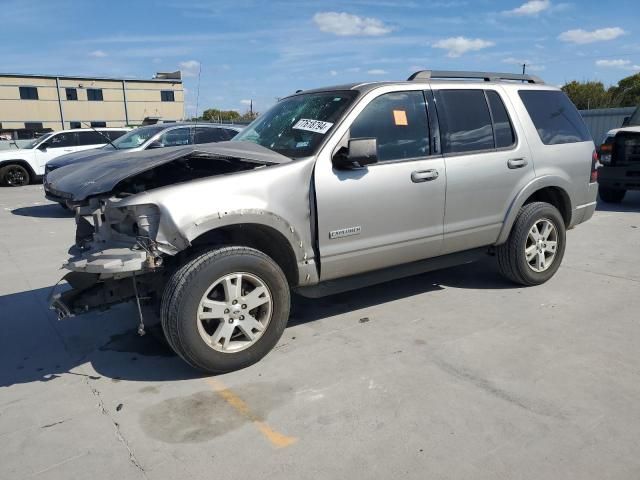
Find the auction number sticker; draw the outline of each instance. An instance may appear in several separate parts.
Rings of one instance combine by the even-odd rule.
[[[316,120],[308,119],[301,119],[291,128],[301,130],[310,131],[316,133],[324,134],[332,127],[333,123]]]

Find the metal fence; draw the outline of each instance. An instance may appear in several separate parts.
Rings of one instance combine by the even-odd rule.
[[[581,110],[579,110],[590,132],[595,143],[598,144],[602,141],[607,131],[612,129],[621,127],[624,118],[631,115],[634,111],[636,107],[626,107],[624,108],[616,108]]]

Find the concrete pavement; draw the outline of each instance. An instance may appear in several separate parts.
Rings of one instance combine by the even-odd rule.
[[[60,321],[46,308],[46,295],[63,274],[59,269],[74,235],[73,217],[43,198],[40,185],[16,189],[0,188],[0,478],[76,479],[281,478],[304,479],[363,478],[538,479],[542,478],[627,479],[640,477],[640,217],[640,194],[629,194],[622,206],[601,206],[591,221],[569,232],[564,264],[550,283],[534,288],[517,288],[500,278],[491,260],[427,274],[317,300],[295,298],[292,321],[274,352],[251,368],[218,377],[202,377],[149,337],[135,336],[136,318],[132,305]]]

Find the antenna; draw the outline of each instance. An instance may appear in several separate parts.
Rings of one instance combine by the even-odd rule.
[[[196,144],[195,143],[195,139],[196,129],[198,122],[199,95],[200,87],[201,72],[202,64],[200,63],[199,62],[198,79],[197,85],[196,100],[195,121],[192,138],[192,145]]]

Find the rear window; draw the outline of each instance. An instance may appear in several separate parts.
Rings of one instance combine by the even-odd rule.
[[[551,145],[592,141],[591,136],[582,118],[574,105],[564,93],[560,91],[530,90],[520,90],[519,94],[538,132],[541,141],[547,145]]]

